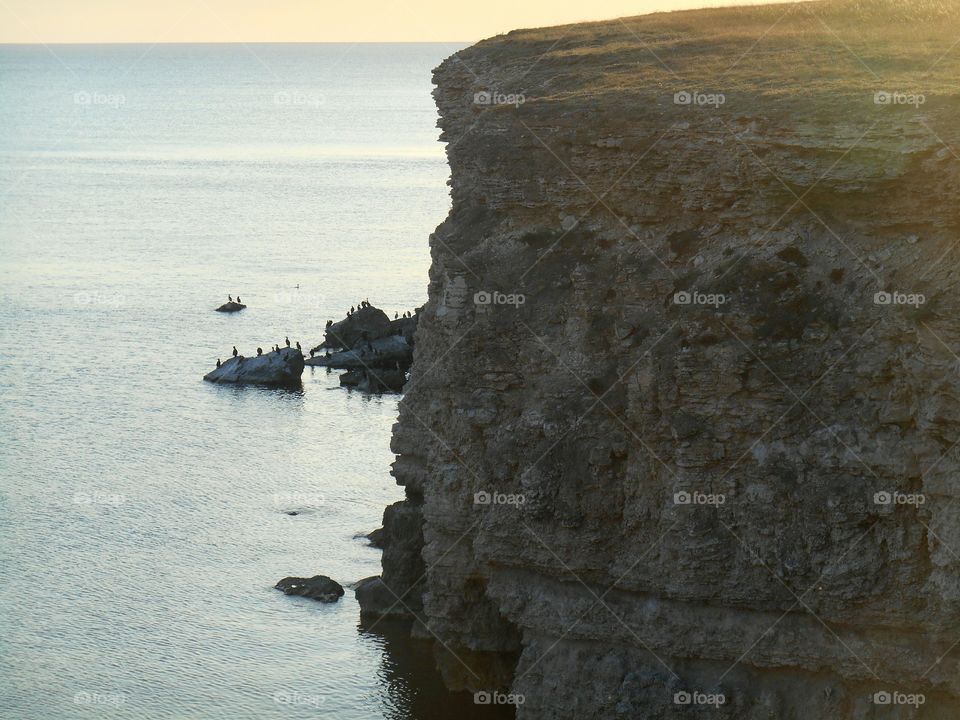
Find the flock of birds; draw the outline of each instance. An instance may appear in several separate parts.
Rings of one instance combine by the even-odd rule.
[[[232,348],[232,356],[235,358],[244,358],[240,354],[235,344]],[[278,344],[271,348],[268,352],[280,352],[282,347]],[[257,347],[257,357],[264,355],[262,347]],[[288,336],[285,339],[285,344],[287,348],[291,348],[291,342]],[[299,341],[295,343],[296,349],[302,353],[302,348]],[[222,362],[219,357],[216,362],[216,367],[220,369]],[[228,295],[228,302],[234,302],[232,295]],[[236,299],[236,303],[242,303],[239,294]]]
[[[352,316],[357,310],[373,306],[366,300],[362,300],[355,306],[351,306],[347,314],[348,317]],[[232,353],[233,357],[244,358],[239,353],[236,346],[232,346]],[[282,347],[278,344],[271,348],[268,352],[280,352]],[[413,317],[413,313],[407,311],[402,314],[402,318],[409,318]],[[289,337],[285,337],[285,344],[287,348],[291,348],[291,342]],[[302,353],[302,348],[299,341],[295,343],[295,348]],[[263,356],[263,348],[257,347],[257,356]],[[328,320],[326,324],[326,328],[333,326],[333,320]],[[216,367],[220,368],[222,363],[219,357],[216,362]],[[228,302],[234,302],[232,295],[228,295]],[[400,319],[401,315],[399,313],[395,313],[394,319]],[[242,303],[239,294],[236,299],[236,303]],[[313,351],[311,351],[311,358],[313,355]],[[299,284],[295,287],[299,288]]]

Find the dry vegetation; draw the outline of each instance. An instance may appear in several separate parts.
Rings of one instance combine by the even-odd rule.
[[[661,13],[595,23],[517,31],[485,41],[481,46],[499,45],[497,67],[485,66],[471,49],[461,54],[464,61],[481,80],[510,92],[525,92],[529,102],[560,101],[568,95],[635,95],[640,109],[677,87],[715,91],[770,110],[796,111],[798,107],[829,113],[832,101],[843,107],[883,89],[923,93],[931,104],[955,100],[960,66],[960,0],[827,0],[823,1]]]

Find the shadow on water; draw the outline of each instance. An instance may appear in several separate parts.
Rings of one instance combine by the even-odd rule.
[[[391,720],[437,720],[441,718],[455,718],[459,720],[511,720],[515,718],[514,706],[496,705],[479,705],[474,702],[474,696],[468,692],[452,692],[447,689],[436,666],[432,642],[410,637],[410,622],[398,620],[376,621],[361,621],[358,628],[360,633],[377,639],[382,646],[382,662],[379,675],[388,704],[385,714]]]
[[[305,395],[304,387],[302,381],[292,384],[282,385],[231,383],[205,383],[220,391],[224,394],[236,398],[241,398],[247,395],[272,396],[284,399],[303,399]]]

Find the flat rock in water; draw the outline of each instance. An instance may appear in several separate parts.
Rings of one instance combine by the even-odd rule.
[[[231,313],[240,311],[248,307],[244,304],[231,301],[222,305],[215,310],[219,312]]]
[[[288,577],[281,580],[274,587],[288,595],[301,596],[327,603],[337,602],[344,593],[343,587],[338,583],[325,575],[317,575],[310,578],[294,577]]]
[[[300,351],[292,348],[283,348],[279,352],[271,351],[260,356],[250,357],[239,356],[229,359],[220,366],[204,376],[204,380],[216,383],[264,384],[288,386],[294,386],[300,383],[305,361]]]

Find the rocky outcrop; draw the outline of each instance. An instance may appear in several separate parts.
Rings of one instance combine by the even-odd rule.
[[[325,575],[317,575],[310,578],[294,577],[288,577],[281,580],[274,587],[288,595],[302,596],[326,603],[336,602],[344,593],[343,587],[338,583]]]
[[[339,322],[328,325],[323,343],[312,350],[309,358],[305,361],[307,365],[347,370],[340,378],[340,385],[356,388],[365,393],[397,392],[402,389],[407,379],[407,373],[413,361],[413,346],[418,314],[408,318],[399,318],[390,322],[384,312],[370,305],[364,305]],[[338,351],[331,353],[330,348],[342,348]]]
[[[272,351],[259,356],[249,357],[240,356],[230,358],[219,367],[204,376],[204,380],[216,383],[264,384],[273,385],[294,386],[300,383],[304,365],[304,359],[300,351],[290,348],[283,348],[278,352]]]
[[[954,284],[960,174],[955,4],[860,1],[677,13],[502,35],[456,54],[435,71],[436,95],[451,171],[452,212],[432,238],[429,300],[420,316],[415,363],[393,436],[394,472],[408,499],[386,518],[382,580],[457,658],[441,663],[449,685],[477,690],[508,689],[525,697],[518,718],[944,718],[960,716],[960,517],[957,513],[960,425],[960,328]]]
[[[378,308],[371,306],[365,306],[359,308],[342,320],[327,327],[324,340],[315,350],[340,348],[345,349],[351,349],[363,340],[373,340],[391,334],[391,322],[385,313]]]
[[[244,304],[233,301],[230,301],[216,308],[217,312],[231,313],[238,312],[248,307]]]
[[[402,317],[391,321],[390,326],[390,334],[402,337],[408,344],[413,345],[418,322],[419,313],[423,308],[417,308],[412,316],[408,317]]]
[[[401,336],[390,335],[386,337],[379,338],[367,343],[362,342],[354,349],[308,358],[306,364],[314,366],[324,366],[339,369],[384,368],[407,368],[411,365],[413,357],[413,347]]]
[[[379,576],[372,576],[359,581],[354,589],[356,598],[361,608],[362,619],[389,618],[408,619],[410,615],[402,600],[392,593]]]

